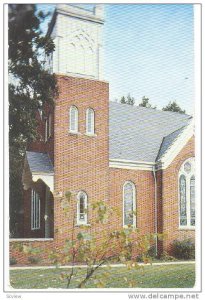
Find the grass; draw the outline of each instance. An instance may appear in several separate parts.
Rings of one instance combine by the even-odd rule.
[[[132,287],[141,288],[193,288],[195,281],[195,264],[184,264],[182,265],[170,265],[152,266],[148,265],[138,269],[133,269],[129,270],[124,267],[114,267],[110,269],[102,268],[95,273],[95,278],[90,279],[84,288],[96,288],[96,281],[104,276],[104,286],[98,285],[98,287],[113,288],[128,288]],[[68,273],[70,269],[63,269],[55,268],[57,269],[19,270],[10,270],[10,283],[13,288],[20,289],[36,289],[59,288],[66,288],[66,279],[61,276],[62,273]],[[77,283],[85,276],[85,269],[76,269],[77,274],[75,275],[75,279],[70,288],[75,288]],[[107,278],[106,276],[109,271],[109,275]]]

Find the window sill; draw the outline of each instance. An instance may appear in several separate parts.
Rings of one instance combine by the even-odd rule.
[[[87,227],[91,227],[91,224],[86,224],[80,223],[82,224],[75,224],[75,227],[79,227],[83,226]]]
[[[137,229],[137,227],[133,225],[129,226],[127,225],[123,225],[123,229]]]
[[[92,137],[97,137],[97,134],[95,134],[85,133],[85,136]]]
[[[71,135],[75,136],[80,135],[82,134],[79,132],[75,132],[69,131],[68,134]]]
[[[179,227],[178,230],[181,231],[195,231],[195,227],[190,227],[186,226],[188,227]]]

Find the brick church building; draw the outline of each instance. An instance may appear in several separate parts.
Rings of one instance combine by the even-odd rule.
[[[137,228],[143,233],[166,233],[166,237],[161,246],[163,251],[170,251],[173,240],[190,238],[194,239],[195,231],[195,178],[194,129],[193,118],[189,115],[117,103],[109,101],[109,83],[103,80],[103,48],[102,33],[104,21],[103,6],[97,4],[92,12],[87,10],[73,6],[59,4],[56,8],[48,30],[55,43],[55,52],[48,59],[48,68],[56,74],[59,90],[59,95],[55,102],[54,108],[46,107],[45,112],[38,111],[38,130],[41,138],[30,145],[26,154],[23,176],[24,195],[23,236],[22,242],[42,247],[61,247],[72,226],[72,215],[69,220],[63,212],[61,202],[66,192],[70,191],[74,211],[76,212],[75,225],[76,233],[82,224],[89,227],[91,231],[100,231],[100,225],[92,222],[93,216],[89,206],[96,201],[103,201],[109,206],[118,207],[121,212],[118,216],[113,216],[108,221],[109,228],[118,229],[131,225]],[[24,257],[18,253],[20,261],[24,262]],[[129,213],[136,209],[136,214]],[[15,239],[9,243],[16,243]]]

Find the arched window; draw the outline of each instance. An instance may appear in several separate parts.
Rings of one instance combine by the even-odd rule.
[[[195,172],[195,163],[194,158],[188,158],[182,165],[179,171],[179,221],[180,227],[191,227],[195,226]]]
[[[191,226],[195,226],[195,176],[193,175],[190,180],[190,224]]]
[[[128,181],[124,183],[123,190],[123,226],[127,226],[132,225],[130,226],[136,227],[136,191],[135,186],[132,182]]]
[[[180,188],[180,225],[187,225],[187,213],[186,196],[186,177],[183,175],[181,175],[179,180]]]
[[[85,193],[86,192],[80,191],[77,196],[77,224],[81,225],[82,224],[87,224],[87,194]]]
[[[78,132],[78,111],[77,107],[73,106],[71,106],[70,109],[70,115],[69,113],[70,119],[70,132],[76,132],[74,133]]]
[[[32,189],[31,192],[31,229],[33,230],[40,229],[40,199],[39,195],[36,191]]]
[[[94,134],[95,132],[95,114],[93,109],[89,108],[86,111],[86,133],[89,134]]]

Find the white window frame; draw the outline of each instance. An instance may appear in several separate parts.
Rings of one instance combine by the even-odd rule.
[[[136,215],[136,188],[135,184],[131,181],[125,181],[125,183],[123,185],[123,226],[124,228],[128,228],[128,225],[125,224],[125,211],[124,213],[125,205],[125,187],[127,183],[128,185],[128,183],[132,185],[133,197],[133,210],[135,213],[133,213],[133,224],[131,225],[134,229],[135,228],[137,227],[136,222],[137,220]]]
[[[52,134],[51,130],[52,126],[52,117],[51,112],[48,117],[48,138],[50,138]]]
[[[45,121],[45,142],[47,142],[48,138],[48,118],[46,118]]]
[[[76,106],[72,105],[70,108],[69,113],[69,131],[72,133],[78,133],[78,108]],[[75,127],[73,130],[72,125],[72,110],[76,111],[75,112],[75,118],[74,127]]]
[[[39,195],[33,188],[31,191],[31,230],[36,230],[40,229],[40,222],[41,214],[40,199]]]
[[[90,135],[94,135],[95,133],[95,113],[93,109],[92,108],[88,108],[86,111],[86,134]],[[89,113],[91,113],[91,129],[89,132]]]
[[[179,225],[179,229],[195,229],[195,225],[191,225],[191,214],[190,199],[191,201],[190,193],[191,179],[193,175],[195,178],[195,161],[194,157],[192,157],[187,159],[182,163],[182,164],[178,173],[178,207]],[[180,223],[181,219],[180,212],[180,179],[181,175],[183,175],[185,176],[186,184],[186,208],[187,224],[185,225],[181,225]],[[188,173],[184,170],[184,166],[188,161],[191,165],[191,171]]]
[[[80,191],[77,196],[77,225],[85,225],[89,223],[87,223],[88,221],[88,211],[87,213],[88,205],[88,197],[86,193],[84,191]],[[82,194],[84,198],[84,208],[86,211],[84,213],[84,219],[83,221],[80,217],[80,198]]]

